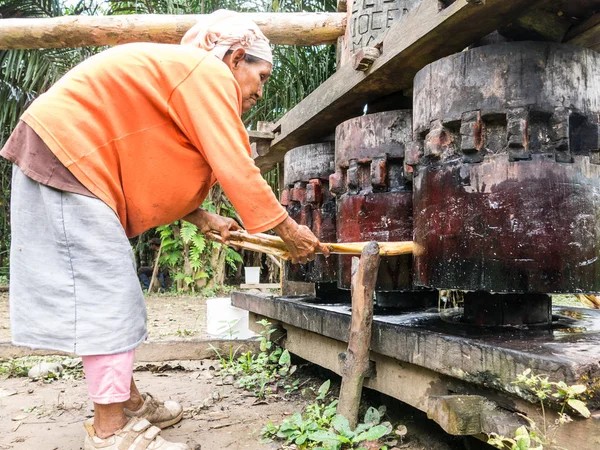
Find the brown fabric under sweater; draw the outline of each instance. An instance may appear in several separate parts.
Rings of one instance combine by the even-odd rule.
[[[25,175],[43,185],[51,187],[62,191],[74,193],[94,198],[98,198],[78,181],[72,173],[61,163],[44,142],[26,122],[20,121],[3,148],[0,155],[18,166]]]

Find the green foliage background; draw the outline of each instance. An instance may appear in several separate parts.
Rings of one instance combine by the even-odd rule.
[[[98,0],[82,0],[68,7],[63,0],[0,0],[0,13],[3,18],[53,17],[64,15],[104,15],[158,13],[169,14],[190,14],[209,13],[220,8],[252,12],[265,12],[336,11],[336,0],[257,0],[253,1],[233,0],[140,0],[136,1]],[[86,47],[71,49],[5,50],[0,52],[0,147],[3,146],[28,104],[47,89],[72,67],[103,48]],[[329,77],[335,69],[335,46],[298,47],[290,46],[274,46],[275,65],[273,73],[264,91],[263,100],[243,118],[249,129],[255,128],[257,121],[275,121]],[[10,243],[10,189],[11,165],[0,157],[0,276],[8,275],[8,251]],[[278,184],[278,170],[266,176],[268,181],[276,191]],[[150,235],[159,235],[153,231]]]

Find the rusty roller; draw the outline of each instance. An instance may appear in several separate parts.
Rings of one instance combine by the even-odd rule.
[[[336,242],[336,213],[335,200],[329,191],[329,177],[334,171],[335,152],[333,143],[326,142],[317,144],[302,146],[289,151],[285,156],[284,163],[284,182],[285,188],[281,196],[281,203],[287,210],[290,217],[300,224],[308,226],[322,242]],[[337,289],[337,255],[325,258],[321,255],[317,255],[314,261],[304,264],[292,264],[287,262],[286,278],[291,281],[316,283],[317,296],[334,296]]]
[[[330,188],[337,198],[337,242],[374,241],[382,242],[411,240],[413,235],[412,192],[410,181],[404,176],[403,167],[405,143],[410,141],[412,132],[412,110],[402,110],[371,114],[349,120],[338,126],[336,130],[336,173],[330,177]],[[384,307],[404,307],[421,306],[436,300],[438,294],[428,291],[414,292],[412,280],[412,254],[381,259],[376,288],[376,300],[378,305]],[[351,257],[339,256],[340,266],[338,277],[338,288],[350,290],[351,274]]]
[[[537,42],[516,42],[477,48],[432,63],[417,74],[414,86],[414,140],[407,150],[405,172],[414,173],[415,241],[424,252],[415,258],[415,283],[420,286],[471,291],[465,295],[465,315],[469,322],[488,325],[543,324],[551,321],[551,302],[548,293],[594,293],[600,291],[600,163],[598,118],[600,110],[600,55],[592,51],[566,45]]]

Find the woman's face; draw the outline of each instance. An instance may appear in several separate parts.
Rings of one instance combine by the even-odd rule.
[[[253,107],[262,96],[263,90],[263,86],[268,80],[272,71],[272,64],[264,60],[256,58],[255,62],[248,62],[245,58],[246,52],[240,48],[225,57],[223,61],[228,65],[241,89],[242,95],[242,111],[247,112]]]

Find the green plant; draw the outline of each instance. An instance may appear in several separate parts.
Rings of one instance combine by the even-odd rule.
[[[197,330],[190,330],[185,328],[183,329],[179,329],[176,331],[176,335],[182,337],[186,337],[191,336],[197,334]]]
[[[157,227],[162,243],[162,248],[159,263],[163,267],[168,268],[177,284],[177,290],[196,292],[200,290],[203,296],[214,296],[222,283],[210,283],[215,276],[228,268],[237,269],[237,264],[243,262],[241,256],[234,250],[212,241],[208,241],[195,225],[185,221],[177,221],[169,225]],[[230,216],[233,212],[223,206],[218,212],[211,201],[205,201],[201,207],[211,212],[217,212]],[[221,267],[220,260],[227,267]]]
[[[46,376],[41,379],[45,382],[51,382],[57,379],[64,379],[66,380],[83,378],[83,367],[81,358],[77,358],[53,356],[42,357],[32,356],[27,357],[15,358],[8,360],[0,361],[0,377],[7,378],[27,377],[30,369],[38,364],[42,362],[48,362],[59,363],[63,368],[62,373],[58,374],[51,372]]]
[[[313,403],[307,405],[302,413],[296,413],[277,426],[270,422],[262,429],[262,435],[266,441],[278,440],[283,442],[287,445],[296,445],[299,450],[310,449],[319,450],[366,449],[362,444],[367,441],[377,441],[390,435],[393,428],[389,422],[380,423],[385,410],[384,406],[379,409],[369,408],[364,417],[364,421],[352,430],[348,421],[344,416],[336,414],[337,400],[326,403],[325,399],[330,389],[330,380],[322,384],[318,391],[319,394]],[[382,442],[378,449],[387,449],[386,443]]]
[[[500,449],[519,450],[543,450],[544,448],[561,449],[555,445],[553,438],[557,428],[573,420],[566,412],[567,408],[585,418],[590,418],[590,412],[584,402],[577,398],[585,393],[587,389],[585,385],[568,385],[563,381],[553,382],[546,376],[532,374],[532,369],[528,369],[518,376],[514,383],[516,392],[526,395],[531,394],[541,405],[542,425],[541,429],[532,418],[521,415],[529,424],[522,426],[517,429],[513,438],[508,438],[495,433],[490,434],[488,443]],[[558,407],[558,417],[552,426],[548,425],[546,406],[553,406]],[[524,387],[524,393],[519,386]]]
[[[236,358],[238,349],[234,351],[230,345],[229,355],[224,356],[215,347],[210,347],[217,354],[222,366],[221,377],[233,376],[237,387],[250,391],[259,398],[265,398],[271,391],[276,391],[280,382],[288,394],[297,388],[298,383],[287,383],[287,378],[295,372],[296,366],[291,365],[291,356],[289,352],[275,345],[271,340],[271,336],[275,330],[267,320],[256,322],[262,326],[259,339],[259,352],[255,354],[249,351]]]
[[[229,351],[228,358],[223,357],[219,351],[211,343],[209,346],[217,355],[223,367],[231,367],[235,362],[235,357],[241,346],[239,346],[234,352],[232,342],[229,345]],[[233,340],[238,333],[237,330],[233,330],[233,326],[237,321],[236,319],[228,321],[228,320],[218,321],[225,326],[228,331],[230,341]]]

